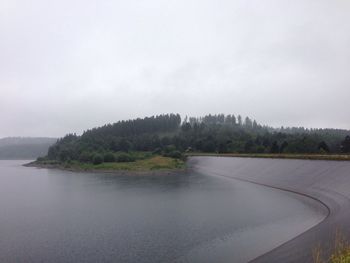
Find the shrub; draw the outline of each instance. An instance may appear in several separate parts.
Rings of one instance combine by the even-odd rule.
[[[263,146],[258,146],[256,150],[257,153],[264,153],[265,151],[265,147]]]
[[[132,157],[132,156],[128,154],[123,153],[121,154],[117,157],[117,161],[120,162],[132,162],[136,160]]]
[[[166,154],[170,153],[174,151],[176,151],[176,147],[173,145],[169,145],[164,148],[164,153]]]
[[[161,148],[157,148],[151,153],[154,154],[161,154],[162,153],[162,149]]]
[[[193,151],[192,147],[188,147],[185,152],[188,153],[193,152]]]
[[[115,162],[116,158],[115,158],[114,154],[109,152],[110,153],[106,153],[103,158],[104,160],[104,162]]]
[[[164,154],[164,156],[173,158],[177,159],[181,159],[182,157],[182,153],[180,151],[174,150],[176,151],[172,151],[168,153]]]
[[[96,165],[103,163],[103,159],[102,155],[98,154],[95,154],[93,157],[93,164]]]
[[[324,252],[321,247],[320,245],[316,246],[313,250],[312,253],[313,259],[313,263],[350,263],[350,246],[348,242],[346,240],[343,234],[337,230],[331,256],[328,260],[324,258]]]
[[[39,162],[43,162],[47,160],[45,157],[38,157],[37,160]]]
[[[79,156],[79,161],[82,162],[91,162],[93,158],[92,154],[89,152],[83,151],[85,152],[82,152]]]

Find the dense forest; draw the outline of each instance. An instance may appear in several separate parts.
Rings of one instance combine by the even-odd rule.
[[[171,157],[180,158],[184,152],[229,153],[306,153],[310,154],[321,153],[350,153],[350,132],[346,130],[330,129],[280,128],[274,128],[260,124],[248,117],[243,118],[239,115],[209,115],[202,117],[187,117],[182,121],[179,114],[165,114],[141,119],[122,121],[85,131],[80,137],[75,134],[69,134],[59,140],[49,148],[46,158],[50,160],[66,161],[73,160],[84,162],[95,162],[132,161],[130,152],[145,151]]]
[[[0,139],[0,159],[24,159],[28,160],[31,159],[35,159],[40,156],[47,154],[49,147],[55,143],[58,140],[54,138],[35,138],[13,137],[9,137]]]

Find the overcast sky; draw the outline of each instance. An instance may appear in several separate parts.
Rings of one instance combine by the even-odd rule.
[[[62,0],[58,1],[36,0],[0,0],[0,136],[62,136],[69,132],[81,133],[85,129],[120,120],[171,112],[194,116],[210,113],[231,113],[251,116],[260,123],[278,126],[334,127],[350,129],[350,0],[226,0],[129,0],[125,1],[109,0]]]

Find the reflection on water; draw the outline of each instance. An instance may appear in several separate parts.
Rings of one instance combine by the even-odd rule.
[[[22,167],[20,161],[0,161],[0,262],[143,262],[147,263],[168,262],[245,262],[303,231],[323,218],[323,210],[310,201],[276,190],[215,176],[194,173],[162,176],[120,176],[104,174],[88,174]]]

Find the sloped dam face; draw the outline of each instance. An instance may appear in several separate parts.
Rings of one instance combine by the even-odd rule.
[[[140,263],[175,262],[247,262],[289,240],[322,221],[327,214],[325,207],[315,200],[296,194],[230,178],[234,171],[244,176],[245,170],[237,163],[233,165],[226,162],[221,163],[220,158],[193,158],[189,160],[190,171],[171,175],[126,175],[81,173],[22,167],[23,161],[0,161],[0,262],[136,262]]]

